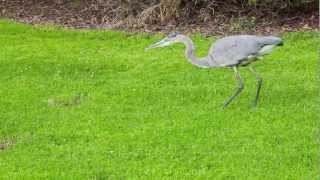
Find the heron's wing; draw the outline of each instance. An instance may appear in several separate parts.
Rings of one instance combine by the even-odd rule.
[[[259,56],[259,52],[264,46],[269,45],[276,45],[281,43],[281,39],[274,37],[262,37],[246,35],[242,35],[240,36],[230,36],[219,40],[210,48],[209,53],[210,55],[216,63],[222,66],[230,66],[240,64],[242,61]]]

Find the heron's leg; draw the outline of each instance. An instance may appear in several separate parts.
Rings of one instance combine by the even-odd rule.
[[[257,88],[256,95],[255,99],[253,103],[253,106],[257,106],[258,101],[259,97],[260,91],[262,84],[263,81],[261,77],[255,70],[252,66],[249,66],[249,70],[254,74],[257,80]]]
[[[230,104],[232,100],[240,94],[244,87],[241,77],[236,66],[233,67],[233,68],[235,75],[235,77],[238,82],[238,87],[235,93],[226,101],[225,102],[223,108],[225,108]]]

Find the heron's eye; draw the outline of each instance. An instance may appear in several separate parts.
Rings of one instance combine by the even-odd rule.
[[[176,32],[170,34],[169,33],[168,38],[174,38],[179,34]]]

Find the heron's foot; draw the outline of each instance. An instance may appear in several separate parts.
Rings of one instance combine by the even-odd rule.
[[[234,98],[229,98],[229,99],[225,101],[222,107],[223,110],[226,109],[233,99]]]
[[[221,105],[221,110],[223,111],[227,109],[227,106],[223,105],[222,107]]]
[[[252,106],[253,108],[257,108],[258,106],[258,100],[256,98],[253,102],[252,100]]]
[[[252,107],[256,108],[258,105],[258,98],[257,99],[256,97],[252,103]]]
[[[221,108],[223,110],[225,110],[226,109],[228,105],[226,105],[225,102]]]
[[[257,108],[257,102],[255,101],[253,101],[252,106],[253,108]]]

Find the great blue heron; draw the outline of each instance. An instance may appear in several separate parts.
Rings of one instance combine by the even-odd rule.
[[[184,35],[177,33],[173,33],[158,42],[149,46],[146,50],[160,47],[164,47],[170,45],[174,43],[183,43],[186,47],[185,54],[190,63],[198,67],[203,68],[211,68],[224,67],[233,68],[235,75],[235,77],[238,82],[238,87],[235,92],[231,97],[226,100],[223,106],[224,108],[228,106],[234,98],[240,94],[244,87],[243,82],[239,73],[238,67],[243,66],[247,66],[252,62],[261,59],[262,56],[271,52],[275,47],[283,44],[281,38],[270,36],[239,35],[233,36],[228,36],[223,38],[216,41],[209,50],[208,55],[202,58],[197,58],[195,55],[195,47],[193,41],[188,37]],[[249,66],[249,70],[254,74],[257,80],[257,85],[256,96],[253,105],[256,106],[259,98],[259,95],[262,84],[262,79],[260,75],[256,72],[252,66]]]

